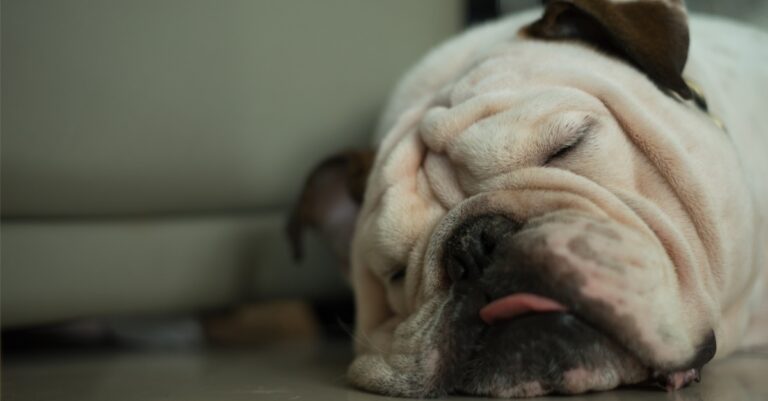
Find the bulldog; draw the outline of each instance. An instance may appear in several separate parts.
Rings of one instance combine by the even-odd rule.
[[[352,384],[365,390],[394,396],[431,397],[454,393],[499,397],[521,397],[606,390],[622,385],[653,384],[673,391],[699,379],[701,367],[738,349],[768,341],[768,97],[768,34],[724,20],[701,16],[688,19],[682,0],[551,0],[542,11],[527,12],[472,29],[433,50],[400,81],[381,119],[373,150],[347,151],[325,160],[311,174],[289,222],[289,233],[300,255],[303,228],[312,227],[328,238],[353,287],[356,305],[356,356],[347,373]]]

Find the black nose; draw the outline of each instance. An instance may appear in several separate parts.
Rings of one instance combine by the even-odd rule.
[[[506,217],[498,215],[482,215],[469,219],[460,225],[452,234],[445,245],[444,264],[448,275],[453,283],[463,280],[475,280],[481,277],[485,269],[491,264],[493,254],[497,247],[504,237],[514,234],[518,230],[519,225]]]

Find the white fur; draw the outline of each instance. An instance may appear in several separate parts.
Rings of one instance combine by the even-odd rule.
[[[742,346],[768,340],[768,156],[768,46],[768,34],[710,17],[693,17],[690,22],[692,43],[685,75],[703,87],[712,112],[725,122],[728,132],[721,131],[702,111],[666,96],[642,74],[622,62],[601,55],[583,45],[534,41],[517,36],[518,28],[538,18],[539,11],[531,11],[477,28],[435,49],[403,78],[383,115],[377,133],[378,153],[352,243],[352,278],[357,304],[358,359],[349,371],[353,381],[366,388],[409,395],[421,395],[407,384],[416,371],[428,382],[435,365],[435,333],[448,292],[441,284],[440,246],[462,218],[479,210],[505,212],[527,221],[565,206],[606,220],[633,239],[623,248],[610,249],[610,244],[595,244],[622,263],[638,265],[639,276],[617,292],[616,280],[596,273],[583,294],[614,303],[620,298],[628,314],[650,314],[649,331],[640,340],[657,345],[653,354],[644,356],[662,366],[673,366],[691,356],[707,328],[715,328],[719,358]],[[599,131],[579,154],[553,168],[540,168],[541,157],[585,118],[597,119]],[[407,265],[408,270],[404,284],[390,284],[385,276],[395,265]],[[595,380],[595,388],[617,385],[621,379],[604,372],[611,379]],[[669,327],[667,343],[656,337],[654,327]],[[597,271],[586,262],[573,260],[584,272]],[[648,299],[632,299],[628,294],[644,292]],[[553,249],[558,249],[558,235],[551,235]],[[569,235],[567,230],[551,230],[562,237]],[[526,386],[525,394],[537,393]]]

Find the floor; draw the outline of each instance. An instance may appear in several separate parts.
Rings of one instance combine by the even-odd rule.
[[[354,401],[396,399],[369,394],[348,387],[344,377],[345,367],[352,355],[347,343],[339,342],[319,342],[277,346],[259,349],[229,348],[196,348],[172,351],[148,351],[104,349],[87,351],[62,351],[5,355],[2,363],[2,399],[6,401],[76,401],[182,400],[186,401],[207,400],[229,401],[248,400],[343,400]],[[704,372],[702,382],[675,393],[638,389],[627,389],[574,397],[568,400],[608,400],[747,401],[768,400],[768,349],[739,353],[728,359],[708,365]]]

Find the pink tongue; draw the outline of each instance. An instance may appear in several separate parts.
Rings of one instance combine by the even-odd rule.
[[[532,312],[542,312],[565,311],[566,309],[563,305],[551,299],[532,294],[524,293],[517,293],[493,301],[480,310],[480,318],[489,325],[498,320],[510,319],[525,313]]]

